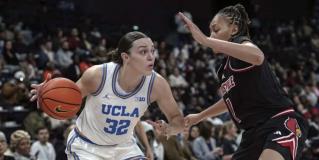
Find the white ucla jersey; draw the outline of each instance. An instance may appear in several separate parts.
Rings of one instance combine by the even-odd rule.
[[[123,91],[118,84],[118,76],[120,65],[111,62],[101,65],[103,68],[103,73],[101,83],[97,91],[87,97],[85,107],[76,121],[76,125],[79,131],[87,138],[94,143],[101,145],[111,145],[124,143],[133,140],[134,127],[146,110],[150,102],[150,94],[152,90],[153,83],[157,73],[153,71],[151,75],[143,77],[141,81],[133,91],[129,93],[123,94]]]

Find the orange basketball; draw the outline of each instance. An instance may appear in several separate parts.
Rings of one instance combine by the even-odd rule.
[[[39,105],[42,110],[43,111],[53,118],[61,120],[70,118],[74,117],[81,107],[82,97],[81,92],[77,85],[72,81],[68,79],[64,78],[54,78],[45,83],[38,93],[39,97],[38,101]]]

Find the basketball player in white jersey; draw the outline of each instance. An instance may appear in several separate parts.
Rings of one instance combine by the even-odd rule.
[[[133,138],[133,131],[135,126],[149,105],[151,103],[156,101],[161,110],[165,115],[169,123],[164,123],[154,122],[152,123],[159,133],[166,135],[175,135],[183,131],[184,124],[182,114],[179,110],[176,102],[173,97],[171,90],[167,81],[153,70],[155,58],[154,51],[154,46],[152,40],[144,34],[140,32],[129,32],[121,38],[116,49],[113,54],[113,62],[93,66],[88,69],[76,83],[82,93],[83,97],[87,96],[85,107],[77,119],[76,124],[76,128],[69,134],[66,151],[69,159],[80,160],[127,160],[146,159]],[[39,85],[31,85],[35,89],[30,93],[35,94],[30,100],[37,100],[37,90],[43,83]]]

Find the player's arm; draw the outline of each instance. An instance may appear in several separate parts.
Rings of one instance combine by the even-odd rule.
[[[195,114],[190,114],[185,117],[186,128],[196,124],[205,119],[211,117],[217,116],[227,111],[227,107],[223,99],[220,99],[220,100],[213,105],[212,105],[206,109],[199,113]]]
[[[208,37],[204,34],[202,32],[191,20],[181,13],[179,13],[179,14],[185,23],[190,32],[191,32],[194,39],[201,44],[211,48],[213,49],[215,53],[222,53],[241,60],[254,65],[260,65],[263,63],[264,59],[264,55],[262,51],[255,45],[248,41],[241,44],[239,44],[235,43]]]
[[[178,108],[178,106],[173,96],[172,92],[168,83],[163,77],[158,74],[157,74],[154,82],[153,89],[151,95],[151,101],[156,101],[161,111],[163,112],[167,119],[169,123],[165,128],[164,134],[169,136],[170,135],[175,135],[183,131],[184,125],[183,115],[182,114]]]
[[[211,48],[217,53],[222,53],[227,55],[238,59],[254,65],[260,65],[263,63],[264,59],[264,54],[257,46],[252,43],[248,41],[246,41],[241,44],[226,41],[220,40],[213,38],[207,38],[206,42],[203,44]]]
[[[141,122],[142,121],[138,121],[134,129],[135,129],[136,134],[141,142],[142,142],[142,144],[145,148],[146,152],[146,156],[150,159],[148,160],[152,160],[154,159],[153,156],[153,152],[148,140],[148,139],[143,126]]]
[[[79,88],[80,88],[82,95],[82,97],[84,97],[96,91],[98,88],[102,80],[102,65],[94,65],[86,70],[81,77],[76,83]]]

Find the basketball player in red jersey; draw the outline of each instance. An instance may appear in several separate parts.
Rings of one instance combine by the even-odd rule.
[[[195,124],[208,117],[216,116],[227,111],[227,109],[232,119],[239,128],[244,130],[243,137],[239,147],[231,159],[236,160],[296,160],[300,158],[307,134],[307,123],[295,110],[292,102],[287,96],[281,87],[274,74],[271,70],[263,52],[250,40],[248,27],[249,23],[249,19],[244,7],[239,4],[233,6],[229,6],[222,9],[214,16],[209,26],[211,33],[210,37],[205,36],[195,24],[181,13],[179,13],[193,37],[198,43],[211,48],[216,53],[221,53],[225,55],[224,60],[218,71],[218,75],[220,82],[220,90],[223,96],[219,101],[205,110],[197,114],[190,114],[185,119],[186,127]]]

